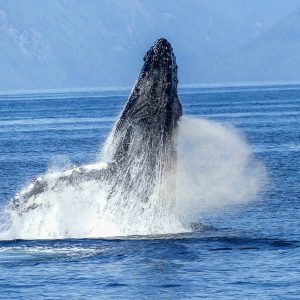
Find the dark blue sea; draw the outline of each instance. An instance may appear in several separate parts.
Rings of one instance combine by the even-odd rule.
[[[300,91],[300,85],[269,85],[263,86],[194,88],[180,90],[180,98],[184,108],[184,114],[233,125],[244,135],[256,159],[263,165],[267,175],[267,182],[253,201],[199,214],[199,220],[204,226],[194,232],[169,235],[82,239],[38,240],[0,240],[0,299],[182,299],[193,298],[216,299],[300,299]],[[117,116],[127,99],[129,90],[115,91],[86,91],[14,93],[0,95],[0,196],[1,211],[5,208],[14,194],[36,175],[45,173],[51,164],[60,157],[67,158],[73,163],[80,164],[89,163],[95,159]],[[6,222],[3,215],[0,222]],[[235,192],[240,193],[238,185]]]

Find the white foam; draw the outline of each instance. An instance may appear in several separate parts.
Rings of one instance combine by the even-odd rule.
[[[255,199],[259,191],[265,182],[266,178],[266,173],[262,164],[255,160],[249,146],[243,136],[232,126],[204,119],[199,119],[183,118],[180,128],[178,156],[177,189],[177,215],[194,215],[198,216],[204,211],[223,208],[225,206],[246,202]]]
[[[87,181],[75,186],[69,185],[62,186],[58,189],[50,189],[36,196],[31,197],[27,205],[36,204],[36,208],[20,214],[15,210],[8,210],[9,217],[6,230],[0,234],[0,239],[44,239],[106,237],[136,235],[164,234],[184,232],[190,230],[186,225],[186,220],[192,221],[195,214],[201,218],[201,212],[255,199],[263,181],[263,167],[254,161],[245,139],[232,127],[225,126],[219,123],[201,119],[183,118],[180,125],[178,153],[177,190],[176,210],[167,203],[163,203],[157,194],[152,195],[148,202],[144,203],[138,199],[130,199],[126,203],[117,192],[113,198],[109,197],[109,189],[106,183],[102,183],[95,180]],[[48,181],[49,185],[58,177],[62,175],[69,175],[73,171],[82,168],[86,170],[97,170],[108,167],[106,163],[102,162],[95,163],[64,170],[54,169],[40,178]],[[21,193],[33,187],[31,183]]]

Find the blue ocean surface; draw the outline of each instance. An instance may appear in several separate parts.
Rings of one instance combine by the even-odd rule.
[[[213,299],[299,299],[300,295],[300,138],[300,85],[269,85],[265,86],[186,88],[180,90],[180,98],[184,108],[184,114],[233,125],[244,135],[254,155],[265,167],[268,179],[266,184],[254,201],[199,214],[199,221],[205,225],[195,232],[153,236],[140,236],[82,239],[38,240],[0,240],[0,299],[105,299],[109,298],[164,299],[198,298]],[[89,91],[13,93],[0,95],[0,205],[3,211],[17,191],[30,181],[33,176],[45,173],[51,164],[62,158],[76,164],[88,163],[94,161],[117,116],[127,99],[129,91]],[[5,222],[5,216],[1,216],[1,222]],[[236,193],[240,192],[236,185]]]

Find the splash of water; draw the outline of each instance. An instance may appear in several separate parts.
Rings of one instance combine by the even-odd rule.
[[[226,125],[216,122],[200,118],[196,119],[184,117],[181,124],[178,145],[178,152],[179,154],[177,170],[177,198],[176,205],[177,215],[186,218],[190,221],[194,218],[199,218],[200,213],[223,208],[226,206],[247,202],[255,199],[266,182],[266,172],[262,163],[255,159],[250,147],[241,133],[237,129],[230,125]]]
[[[29,198],[22,213],[15,209],[8,209],[9,221],[5,231],[1,233],[0,238],[5,239],[12,239],[16,238],[31,239],[98,237],[176,233],[190,230],[186,220],[192,221],[193,215],[201,216],[201,212],[229,205],[248,201],[255,198],[263,181],[263,167],[254,160],[249,147],[243,138],[233,127],[225,126],[219,123],[201,119],[193,119],[185,117],[181,120],[178,143],[178,155],[176,179],[176,203],[175,207],[171,196],[166,200],[174,191],[166,191],[162,188],[171,184],[165,184],[167,180],[172,180],[176,173],[165,174],[163,178],[157,176],[157,182],[147,201],[138,201],[139,190],[134,191],[125,196],[121,193],[122,187],[111,195],[111,187],[112,181],[84,180],[75,185],[69,185],[62,182],[57,188],[57,178],[70,171],[52,169],[40,179],[46,181],[49,187],[46,191]],[[112,139],[108,138],[101,156],[102,160],[109,160],[112,149]],[[98,163],[80,167],[83,170],[103,170],[107,169],[107,163]],[[139,163],[134,163],[131,168],[137,168],[136,174],[139,174]],[[146,190],[142,185],[146,183],[141,180],[140,191]],[[30,185],[23,189],[23,193],[31,189]]]

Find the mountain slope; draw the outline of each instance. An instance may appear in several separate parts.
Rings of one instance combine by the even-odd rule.
[[[300,10],[299,10],[278,23],[259,38],[245,46],[231,55],[223,57],[209,63],[206,67],[209,72],[206,73],[206,81],[232,81],[230,82],[238,81],[300,81]]]
[[[208,62],[214,61],[219,57],[227,57],[263,33],[288,12],[282,12],[278,9],[271,16],[258,1],[254,6],[252,1],[238,0],[221,1],[217,0],[155,0],[151,1],[141,0],[91,0],[87,1],[71,0],[12,0],[0,1],[0,90],[110,86],[130,86],[135,79],[142,63],[142,58],[145,52],[157,38],[163,36],[169,39],[173,46],[178,60],[180,81],[184,83],[215,81],[214,72],[207,74]],[[287,0],[284,7],[287,11],[296,5],[296,0]],[[271,3],[280,3],[277,0]]]

